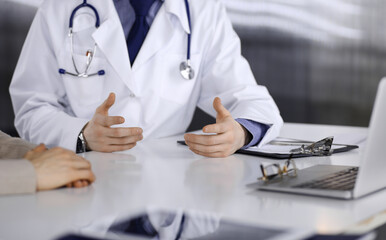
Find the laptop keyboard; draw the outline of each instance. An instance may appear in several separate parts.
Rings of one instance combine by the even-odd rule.
[[[356,179],[358,172],[358,167],[354,167],[352,168],[346,169],[326,176],[321,179],[313,180],[308,182],[293,186],[293,188],[303,188],[314,189],[337,190],[352,190],[354,187]]]

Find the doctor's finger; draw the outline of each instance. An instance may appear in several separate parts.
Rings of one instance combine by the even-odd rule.
[[[216,97],[213,102],[213,107],[217,113],[219,115],[216,117],[225,117],[230,116],[230,112],[222,105],[221,100],[219,97]]]
[[[106,115],[108,114],[108,111],[110,108],[115,102],[115,95],[114,93],[110,93],[107,99],[96,109],[96,113],[100,113]]]
[[[109,127],[113,125],[121,124],[125,122],[125,119],[123,117],[119,116],[106,116],[101,114],[97,114],[95,117],[95,121],[99,124],[106,127]]]
[[[134,136],[138,135],[142,135],[143,130],[140,128],[135,127],[133,128],[107,128],[105,129],[106,133],[105,135],[109,137],[113,137],[118,138]]]
[[[226,136],[225,138],[224,134],[208,135],[206,135],[188,134],[184,134],[186,135],[184,137],[186,142],[188,142],[205,145],[217,145],[226,142]]]
[[[212,153],[224,151],[228,148],[228,145],[224,144],[212,145],[204,145],[190,142],[186,142],[190,149],[193,150],[194,150],[207,153]]]
[[[143,138],[143,136],[141,135],[133,135],[135,136],[123,137],[119,138],[113,137],[108,138],[108,143],[111,145],[124,145],[128,144],[135,143],[142,140]]]
[[[212,124],[208,125],[203,128],[203,132],[208,133],[223,133],[229,130],[230,130],[231,126],[229,124],[223,123],[215,123],[217,124]]]

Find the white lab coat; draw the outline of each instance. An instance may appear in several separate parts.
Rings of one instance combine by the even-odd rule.
[[[186,60],[188,23],[184,0],[165,0],[154,21],[132,68],[121,23],[112,0],[88,0],[98,10],[101,20],[101,26],[95,30],[95,19],[90,10],[84,8],[78,12],[74,25],[75,59],[79,68],[84,68],[86,61],[85,53],[96,43],[98,47],[89,73],[96,72],[102,69],[107,73],[103,76],[96,76],[85,79],[59,74],[57,69],[62,68],[75,73],[71,58],[70,43],[68,35],[70,14],[81,1],[69,0],[46,0],[38,10],[23,48],[10,88],[16,118],[15,124],[20,136],[34,143],[44,143],[51,147],[56,145],[75,151],[78,134],[110,92],[116,93],[116,102],[108,114],[123,116],[126,120],[122,127],[143,127],[145,138],[159,138],[183,133],[187,128],[192,118],[196,105],[213,116],[217,115],[212,106],[213,99],[217,96],[221,98],[223,104],[231,113],[234,118],[245,118],[271,126],[261,143],[263,144],[278,136],[282,123],[278,109],[265,87],[257,85],[247,62],[241,55],[239,38],[234,31],[224,8],[220,2],[215,0],[190,0],[192,26],[192,64],[197,76],[192,80],[186,80],[181,77],[179,70],[180,63]]]

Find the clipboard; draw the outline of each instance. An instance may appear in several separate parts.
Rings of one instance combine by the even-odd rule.
[[[262,157],[284,160],[291,158],[313,157],[320,157],[323,155],[315,155],[296,153],[270,153],[258,151],[252,151],[247,149],[243,150],[241,149],[236,152],[237,153],[252,155]],[[337,148],[333,149],[331,153],[332,154],[346,152],[355,149],[360,148],[356,145],[347,145]]]
[[[315,157],[320,156],[327,156],[332,154],[346,152],[360,147],[358,145],[342,144],[336,144],[332,143],[330,148],[329,154],[321,155],[305,153],[294,153],[290,152],[290,149],[294,149],[303,145],[308,144],[312,144],[316,142],[314,142],[294,139],[290,139],[284,140],[277,139],[267,144],[263,148],[252,147],[245,149],[241,149],[235,152],[237,153],[244,154],[255,156],[268,158],[281,160],[285,160],[291,158]],[[176,142],[183,145],[187,145],[184,140],[181,140]],[[282,144],[276,144],[280,142]]]

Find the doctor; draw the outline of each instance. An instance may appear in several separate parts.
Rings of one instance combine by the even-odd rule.
[[[193,152],[210,157],[222,157],[230,155],[240,148],[268,142],[279,134],[282,122],[278,109],[266,88],[257,85],[247,62],[241,55],[239,39],[235,33],[220,1],[196,0],[192,1],[180,0],[76,0],[70,1],[46,0],[39,9],[29,32],[12,81],[10,90],[16,116],[16,127],[22,137],[36,143],[43,142],[50,146],[56,145],[80,152],[87,150],[110,152],[130,149],[143,138],[158,138],[184,133],[191,121],[196,105],[216,118],[216,123],[205,127],[203,131],[214,135],[185,134],[185,139]]]

